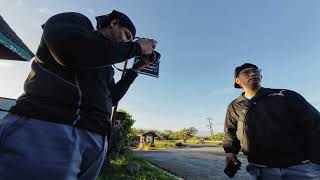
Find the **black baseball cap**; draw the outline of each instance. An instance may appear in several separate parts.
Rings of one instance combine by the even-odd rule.
[[[234,77],[234,79],[238,77],[239,73],[244,69],[248,68],[252,68],[259,69],[256,65],[249,63],[246,63],[242,64],[242,65],[235,68]],[[241,86],[235,82],[234,83],[234,87],[237,88],[241,88]]]
[[[110,13],[105,15],[95,17],[97,21],[97,27],[98,31],[99,29],[107,27],[113,19],[118,19],[121,26],[125,27],[129,29],[133,36],[134,38],[136,34],[136,29],[133,23],[128,16],[123,13],[122,13],[118,11],[114,10]]]

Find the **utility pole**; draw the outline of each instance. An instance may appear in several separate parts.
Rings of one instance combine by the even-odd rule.
[[[207,119],[209,123],[207,126],[209,127],[211,135],[212,138],[213,135],[213,129],[212,124],[213,118],[212,117],[208,117]]]

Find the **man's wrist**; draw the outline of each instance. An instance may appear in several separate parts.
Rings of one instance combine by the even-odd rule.
[[[138,73],[139,69],[135,67],[130,68],[135,72]]]
[[[135,55],[140,56],[142,55],[142,48],[140,44],[136,42],[134,42],[134,43],[137,48],[137,54]]]
[[[135,72],[138,73],[139,70],[137,69],[131,69]]]
[[[137,76],[138,75],[138,71],[140,70],[137,69],[132,67],[132,68],[126,70],[126,74],[129,73],[130,75]]]

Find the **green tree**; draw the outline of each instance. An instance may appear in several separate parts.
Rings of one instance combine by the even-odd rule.
[[[180,135],[180,131],[176,131],[178,132],[172,132],[174,133],[170,134],[170,139],[173,140],[179,140],[181,136]]]
[[[183,140],[183,142],[186,142],[186,140],[194,136],[198,131],[195,127],[191,127],[187,128],[183,128],[183,129],[179,131],[179,139]]]
[[[122,155],[129,150],[129,143],[132,139],[132,131],[133,133],[132,127],[135,121],[131,115],[127,112],[124,110],[119,110],[118,112],[126,113],[124,119],[120,125],[117,129],[113,128],[113,132],[112,136],[111,143],[112,144],[110,150],[111,159],[115,159],[120,156]]]
[[[138,141],[138,143],[140,139],[139,134],[141,134],[147,132],[147,130],[135,128],[132,128],[131,132],[129,134],[129,141],[133,142]]]
[[[211,137],[211,140],[216,141],[222,141],[224,138],[224,133],[218,133],[214,135]]]
[[[172,140],[172,138],[171,138],[173,133],[175,133],[173,131],[169,130],[165,130],[161,132],[159,131],[153,131],[156,132],[157,136],[158,136],[157,139],[160,140]]]

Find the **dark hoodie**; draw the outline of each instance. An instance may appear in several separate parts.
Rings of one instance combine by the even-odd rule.
[[[128,59],[141,54],[141,49],[139,44],[133,42],[123,43],[115,42],[104,38],[99,32],[95,31],[89,19],[83,15],[78,13],[62,13],[49,18],[47,22],[43,25],[43,34],[34,60],[32,63],[31,71],[25,82],[23,95],[19,97],[15,106],[11,108],[10,112],[20,115],[47,121],[72,125],[104,135],[107,133],[107,128],[110,122],[110,118],[113,104],[117,103],[121,99],[137,76],[133,70],[128,70],[125,75],[119,82],[115,83],[113,77],[114,71],[111,65],[122,62]]]

